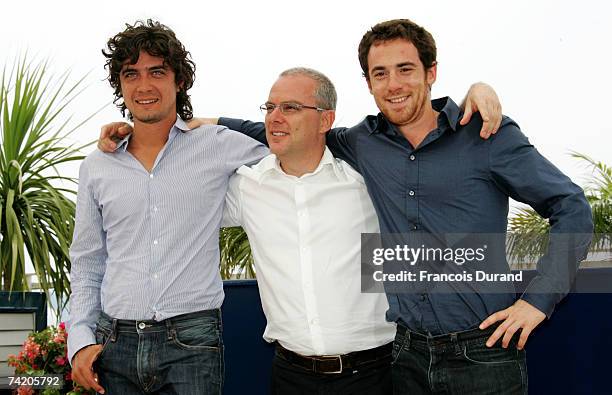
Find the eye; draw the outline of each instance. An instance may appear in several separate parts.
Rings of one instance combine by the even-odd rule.
[[[411,67],[401,67],[400,69],[400,73],[405,74],[411,73],[410,72],[414,69]]]
[[[294,113],[298,112],[301,108],[301,106],[299,104],[295,103],[282,103],[281,105],[281,109],[283,113],[288,114]]]
[[[151,74],[156,77],[161,77],[165,75],[165,70],[162,69],[152,70]]]
[[[260,109],[261,111],[266,113],[269,114],[273,112],[276,107],[274,104],[270,103],[266,103],[262,105],[261,104]]]
[[[131,80],[135,78],[137,74],[136,72],[130,71],[126,71],[128,72],[124,72],[123,75],[124,79],[129,80]]]
[[[386,76],[386,72],[381,70],[373,72],[373,77],[376,79],[382,79]]]

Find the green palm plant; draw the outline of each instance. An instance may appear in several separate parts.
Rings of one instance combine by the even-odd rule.
[[[58,313],[63,309],[70,293],[69,273],[70,263],[68,252],[74,227],[75,204],[74,200],[76,179],[61,174],[59,167],[70,162],[80,161],[84,157],[79,151],[87,145],[78,146],[68,143],[66,138],[94,114],[71,129],[66,130],[71,118],[60,122],[60,116],[64,114],[67,106],[82,92],[81,86],[85,77],[73,84],[69,84],[69,73],[65,72],[59,78],[47,77],[48,62],[32,64],[24,56],[13,64],[10,72],[4,67],[0,89],[0,265],[1,289],[7,291],[24,291],[29,289],[26,273],[27,258],[31,262],[41,288],[47,295],[49,301],[53,289]]]
[[[226,228],[221,228],[219,237],[220,247],[220,271],[223,279],[240,278],[255,278],[255,274],[252,255],[247,235],[241,227],[230,227]]]
[[[596,252],[610,249],[612,230],[612,168],[602,162],[598,162],[587,156],[576,152],[570,152],[573,157],[584,162],[592,170],[592,176],[584,186],[585,194],[592,208],[594,227],[594,236],[590,251]],[[522,208],[515,211],[514,216],[509,219],[509,227],[508,252],[510,259],[518,263],[534,259],[545,253],[547,247],[549,226],[548,220],[541,217],[531,208]]]

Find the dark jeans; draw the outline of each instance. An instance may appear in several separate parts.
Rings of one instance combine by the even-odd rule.
[[[224,369],[221,314],[219,310],[208,310],[174,317],[160,322],[116,320],[103,313],[97,322],[96,335],[96,342],[104,346],[96,362],[95,368],[102,386],[108,395],[139,394],[161,394],[202,395],[222,393]]]
[[[486,341],[496,328],[489,328],[483,331],[479,329],[438,336],[425,336],[408,330],[399,324],[393,350],[392,374],[394,394],[458,394],[462,395],[469,394],[527,394],[527,377],[525,351],[516,350],[517,333],[513,338],[506,350],[502,348],[499,340],[491,349],[485,346]]]
[[[327,374],[313,373],[291,363],[275,352],[272,368],[271,393],[275,395],[392,395],[391,368],[388,357],[382,360],[366,364],[356,370],[351,370],[338,374]]]

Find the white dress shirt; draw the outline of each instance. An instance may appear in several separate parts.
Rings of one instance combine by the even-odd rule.
[[[224,216],[224,226],[242,225],[248,235],[252,250],[263,308],[267,321],[264,337],[269,342],[278,341],[283,347],[303,355],[333,355],[374,348],[393,341],[396,325],[385,321],[388,304],[384,293],[362,293],[360,283],[360,234],[379,232],[378,220],[362,177],[347,164],[334,158],[326,147],[321,163],[314,172],[298,177],[284,174],[275,155],[269,155],[252,167],[241,166],[230,181]]]

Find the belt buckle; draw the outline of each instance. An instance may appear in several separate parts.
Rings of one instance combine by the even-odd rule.
[[[337,359],[339,362],[339,369],[335,371],[328,371],[322,372],[320,373],[327,374],[341,374],[343,371],[342,355],[330,355],[325,357],[328,358],[337,358]],[[317,358],[318,361],[324,361],[323,359]]]

